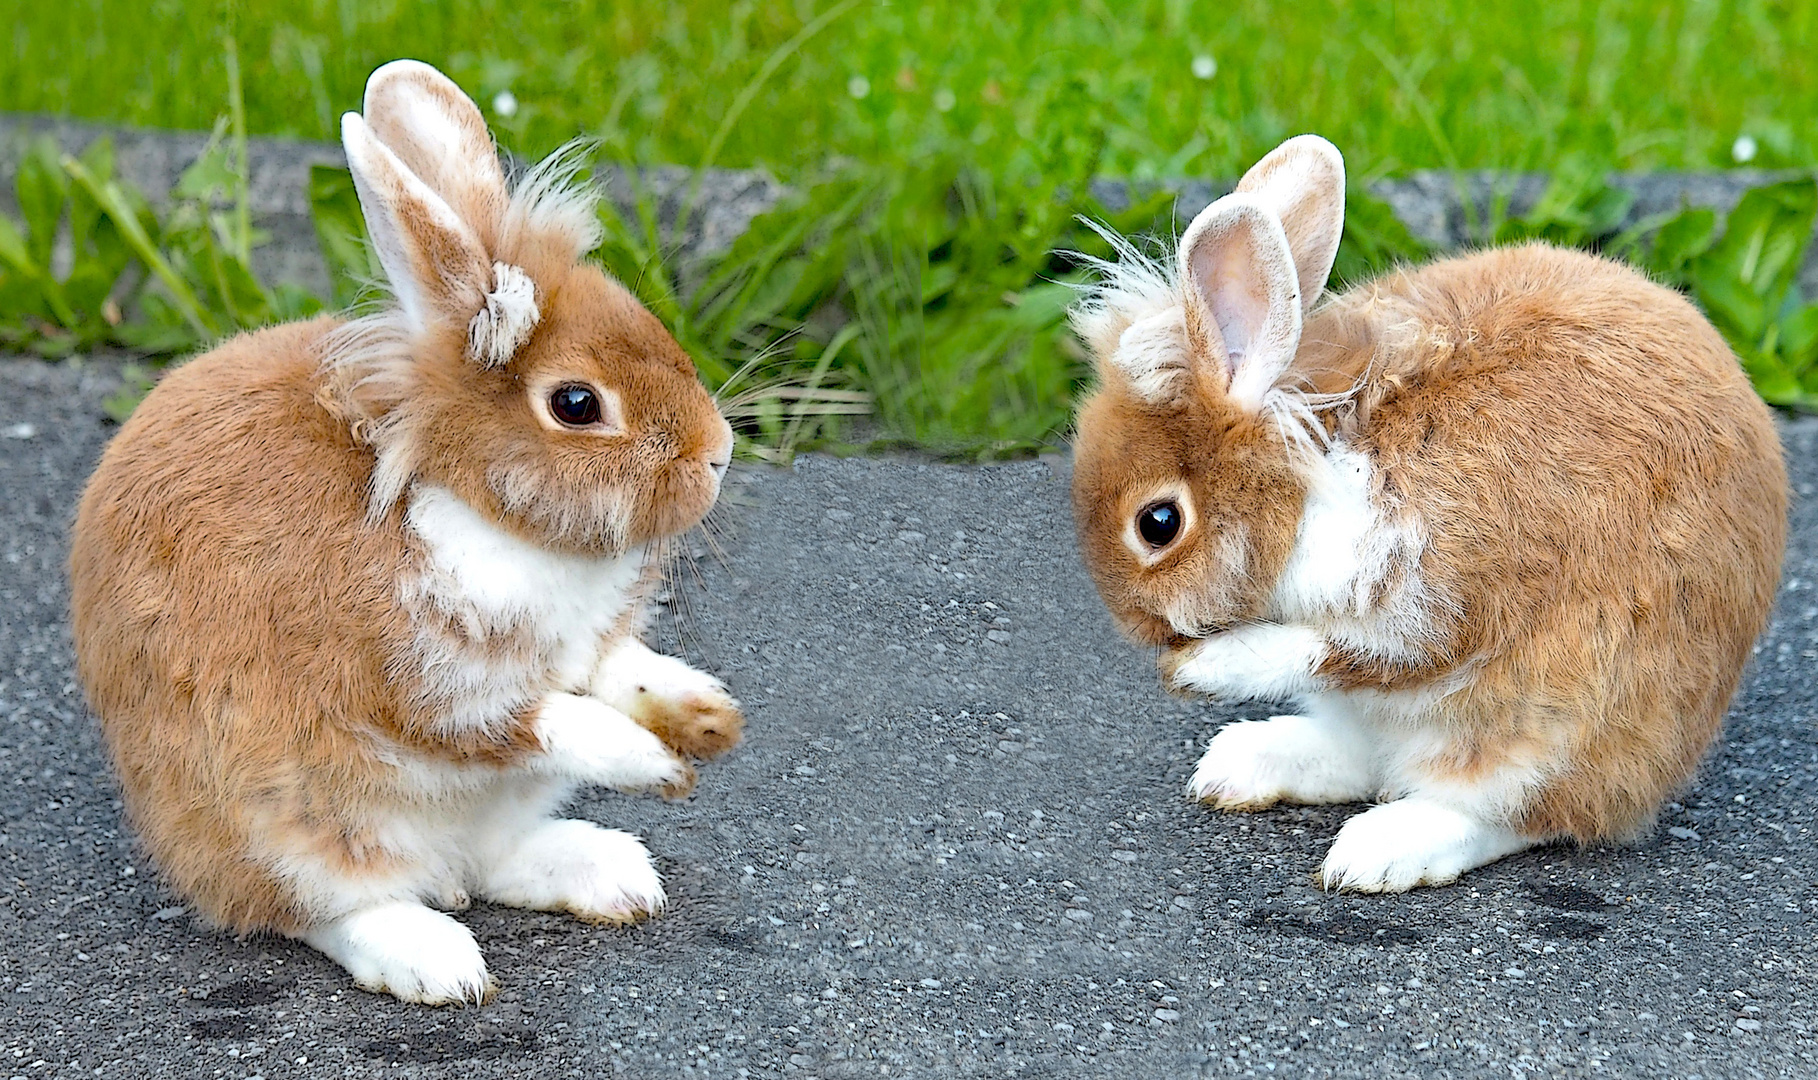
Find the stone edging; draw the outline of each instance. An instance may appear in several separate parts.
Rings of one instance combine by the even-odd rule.
[[[272,239],[254,255],[258,270],[268,281],[287,280],[324,292],[327,284],[309,215],[307,180],[312,164],[345,165],[340,146],[331,143],[257,137],[250,139],[252,207],[258,224]],[[49,133],[66,149],[78,150],[104,134],[114,139],[117,174],[155,199],[163,196],[208,142],[206,133],[120,127],[34,115],[0,113],[0,207],[12,211],[12,182],[25,138]],[[1478,171],[1461,175],[1432,170],[1370,183],[1369,190],[1387,202],[1415,235],[1441,251],[1473,243],[1466,203],[1476,206],[1480,221],[1494,201],[1505,198],[1511,214],[1524,212],[1538,201],[1547,183],[1546,174]],[[787,189],[758,170],[710,170],[702,179],[695,210],[680,245],[686,252],[709,253],[727,248],[755,216],[774,206]],[[1688,204],[1730,210],[1747,190],[1797,173],[1737,170],[1707,173],[1623,173],[1610,182],[1637,195],[1626,224]],[[638,179],[646,194],[655,197],[660,219],[673,222],[687,196],[692,170],[673,166],[641,170]],[[1177,191],[1176,217],[1183,222],[1232,185],[1198,179],[1164,185]],[[1109,206],[1126,205],[1132,186],[1113,179],[1094,183],[1094,194]],[[634,190],[620,168],[603,170],[609,196],[627,206]],[[1800,277],[1807,296],[1818,296],[1818,245],[1813,246]]]

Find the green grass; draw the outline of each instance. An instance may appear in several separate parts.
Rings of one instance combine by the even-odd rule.
[[[1428,167],[1546,168],[1566,154],[1584,154],[1630,169],[1726,165],[1736,136],[1751,133],[1773,159],[1811,165],[1818,144],[1818,6],[1797,1],[1485,4],[1471,0],[1282,3],[878,3],[854,4],[796,51],[758,91],[717,152],[721,165],[766,165],[785,177],[818,168],[834,155],[869,161],[911,161],[933,149],[965,149],[1009,171],[1041,162],[1028,148],[1065,131],[1103,142],[1104,170],[1133,176],[1232,175],[1288,134],[1315,129],[1341,145],[1360,174]],[[251,131],[332,139],[338,112],[356,107],[365,75],[380,62],[406,54],[441,65],[484,101],[509,89],[522,107],[499,127],[507,144],[538,153],[582,131],[597,134],[624,157],[695,164],[704,156],[722,117],[774,51],[832,3],[681,0],[660,3],[376,2],[247,3],[221,7],[168,0],[8,0],[10,39],[0,107],[178,127],[208,128],[227,92],[219,33],[228,26],[241,42]],[[1196,56],[1216,62],[1210,79],[1194,77]]]
[[[1727,167],[1740,135],[1754,142],[1753,166],[1813,165],[1818,151],[1818,5],[1799,2],[1548,3],[1507,7],[1455,0],[1304,4],[810,2],[757,4],[706,0],[604,4],[328,2],[210,6],[156,0],[42,3],[11,0],[0,107],[150,125],[207,129],[229,101],[225,34],[237,41],[248,131],[330,139],[373,66],[401,55],[441,65],[482,103],[506,147],[532,157],[585,133],[613,160],[769,168],[799,194],[713,265],[684,266],[646,222],[612,220],[605,260],[677,329],[711,383],[740,398],[753,445],[787,447],[843,437],[840,415],[869,394],[883,435],[971,453],[1002,453],[1040,444],[1062,429],[1083,365],[1060,317],[1076,269],[1054,249],[1096,247],[1072,215],[1112,216],[1082,196],[1086,177],[1233,176],[1286,136],[1311,129],[1336,141],[1358,180],[1420,168],[1545,169],[1592,181],[1605,170]],[[1341,267],[1353,277],[1417,250],[1381,208],[1357,199]],[[1604,207],[1585,202],[1565,239],[1591,243]],[[1116,218],[1122,228],[1169,228],[1156,203]],[[833,390],[814,412],[789,387]],[[1785,351],[1778,329],[1738,345]],[[1591,181],[1561,196],[1606,199]],[[507,92],[518,104],[507,116],[494,104]]]

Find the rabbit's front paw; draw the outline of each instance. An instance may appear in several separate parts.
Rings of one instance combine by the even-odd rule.
[[[1319,632],[1307,627],[1260,623],[1250,624],[1190,642],[1161,656],[1160,665],[1164,681],[1173,689],[1194,691],[1230,700],[1289,700],[1315,691],[1321,686],[1315,672],[1329,651]]]
[[[481,1004],[497,991],[472,933],[451,917],[413,902],[398,902],[358,911],[305,932],[303,940],[344,967],[360,988],[377,993],[389,993],[405,1001],[436,1005],[461,1003]]]
[[[680,755],[711,759],[740,742],[744,720],[738,703],[719,679],[693,668],[678,659],[651,651],[633,638],[610,649],[597,667],[591,693],[641,724]]]
[[[657,736],[618,710],[592,697],[563,693],[551,694],[538,714],[535,731],[544,751],[540,763],[543,770],[626,791],[658,790],[671,799],[684,796],[695,786],[694,768],[671,751]]]
[[[686,798],[694,789],[698,778],[694,767],[648,730],[634,724],[648,739],[639,741],[611,770],[625,775],[627,779],[607,784],[618,790],[628,792],[654,791],[667,799],[677,800]]]
[[[722,686],[674,699],[642,694],[628,715],[655,734],[660,740],[679,754],[700,758],[712,758],[734,746],[740,741],[744,720],[738,704]]]
[[[1190,796],[1225,810],[1257,810],[1285,801],[1308,804],[1356,801],[1370,796],[1376,785],[1368,747],[1351,730],[1307,716],[1278,716],[1265,721],[1238,721],[1227,725],[1214,736],[1187,786]]]
[[[658,913],[667,901],[660,879],[643,844],[634,836],[573,819],[542,822],[486,869],[485,895],[503,905],[537,910],[566,911],[590,922],[631,923]]]
[[[1415,796],[1372,808],[1346,822],[1331,847],[1319,875],[1324,888],[1363,892],[1403,892],[1420,885],[1442,885],[1455,881],[1460,874],[1531,846],[1533,842],[1504,825],[1487,823],[1448,806]]]

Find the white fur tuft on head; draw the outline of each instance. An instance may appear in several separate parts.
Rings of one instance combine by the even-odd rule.
[[[1098,274],[1098,281],[1084,289],[1084,295],[1069,313],[1072,329],[1099,361],[1116,366],[1141,385],[1143,394],[1154,401],[1166,397],[1173,377],[1186,374],[1186,345],[1181,294],[1173,263],[1152,256],[1128,239],[1098,223],[1084,218],[1080,221],[1111,245],[1115,258],[1107,259],[1076,253],[1075,257]],[[1166,344],[1169,337],[1178,337],[1178,346],[1170,357],[1150,346]],[[1124,339],[1134,329],[1131,340]]]
[[[1312,134],[1289,139],[1248,171],[1233,193],[1204,208],[1182,236],[1174,259],[1158,258],[1100,225],[1085,222],[1112,246],[1116,259],[1081,258],[1100,278],[1070,314],[1073,328],[1104,371],[1122,376],[1141,399],[1161,403],[1189,389],[1195,362],[1207,363],[1234,400],[1253,412],[1272,414],[1290,442],[1310,446],[1324,438],[1314,414],[1347,398],[1348,394],[1311,394],[1297,384],[1291,369],[1304,319],[1312,313],[1324,291],[1343,228],[1345,174],[1342,156],[1329,142]]]
[[[425,433],[422,335],[466,328],[466,359],[487,370],[505,365],[526,345],[544,316],[537,286],[524,265],[546,268],[565,258],[578,261],[601,241],[602,229],[594,209],[599,191],[580,176],[589,159],[589,143],[572,142],[509,183],[478,107],[451,81],[423,63],[400,61],[381,67],[368,82],[365,117],[350,113],[343,119],[343,138],[363,210],[394,301],[347,322],[321,339],[321,360],[329,376],[328,399],[360,440],[376,450],[368,513],[377,521],[394,506],[417,476]],[[589,524],[615,520],[616,507],[595,507]]]
[[[1130,323],[1120,336],[1110,361],[1128,377],[1139,395],[1149,401],[1163,401],[1172,396],[1189,374],[1190,347],[1183,308],[1174,306]]]
[[[492,368],[506,365],[528,339],[542,316],[537,304],[535,283],[522,268],[496,261],[493,265],[493,288],[486,294],[484,306],[469,323],[469,355],[483,367]]]

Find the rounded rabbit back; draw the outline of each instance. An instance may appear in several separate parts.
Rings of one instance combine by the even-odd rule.
[[[1073,492],[1085,562],[1120,628],[1136,640],[1165,647],[1160,666],[1168,686],[1232,701],[1288,702],[1294,714],[1225,726],[1210,743],[1188,786],[1192,796],[1224,809],[1390,799],[1345,823],[1321,869],[1327,887],[1386,892],[1439,883],[1543,841],[1627,839],[1647,827],[1666,795],[1688,781],[1716,733],[1771,607],[1785,534],[1785,473],[1772,418],[1722,337],[1685,298],[1606,258],[1537,244],[1490,250],[1391,273],[1326,301],[1321,297],[1343,227],[1344,163],[1325,141],[1304,136],[1280,146],[1187,227],[1173,264],[1144,258],[1126,243],[1074,320],[1093,353],[1099,380],[1079,412]]]
[[[342,118],[343,146],[389,295],[354,319],[324,317],[243,334],[169,372],[110,443],[86,488],[71,540],[71,603],[78,672],[117,766],[126,808],[170,885],[200,916],[240,933],[273,930],[301,939],[343,965],[361,987],[431,1004],[484,1001],[496,988],[474,936],[447,913],[474,899],[628,923],[659,913],[667,896],[643,843],[628,834],[550,815],[582,784],[681,795],[693,785],[692,758],[714,756],[738,742],[743,717],[720,680],[638,643],[646,603],[661,578],[663,541],[696,525],[715,503],[733,436],[680,344],[628,291],[585,260],[599,234],[593,188],[575,179],[582,155],[565,150],[509,181],[478,109],[443,74],[403,60],[373,73],[362,114]]]

